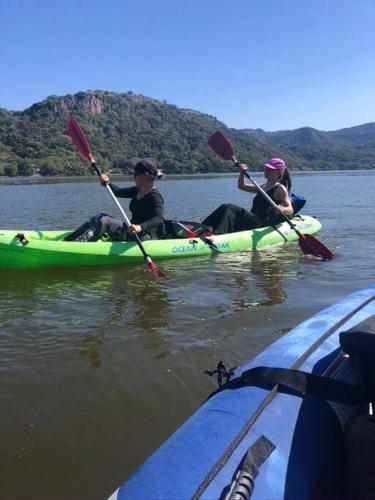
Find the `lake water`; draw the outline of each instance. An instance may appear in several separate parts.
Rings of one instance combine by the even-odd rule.
[[[295,174],[293,191],[309,199],[303,212],[318,217],[323,226],[318,238],[338,255],[336,261],[322,262],[303,256],[297,244],[290,244],[277,249],[162,262],[162,266],[178,283],[172,286],[164,280],[154,281],[143,265],[110,267],[1,271],[0,292],[0,471],[0,498],[77,499],[104,498],[199,406],[215,387],[215,382],[202,373],[205,368],[214,368],[221,358],[230,366],[242,364],[301,321],[349,293],[375,282],[375,267],[372,260],[375,248],[373,205],[375,186],[375,174],[375,170],[356,172],[316,172]],[[119,215],[108,194],[99,184],[87,181],[50,183],[32,179],[24,181],[2,181],[0,188],[1,229],[51,229],[74,228],[98,211]],[[166,179],[158,185],[165,199],[167,218],[201,219],[224,201],[250,206],[250,196],[236,190],[236,178],[231,176]]]

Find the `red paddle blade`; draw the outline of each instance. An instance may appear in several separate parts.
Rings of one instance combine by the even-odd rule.
[[[208,143],[209,147],[220,157],[225,160],[234,160],[234,152],[233,148],[231,144],[228,140],[220,131],[217,131],[209,138]]]
[[[68,123],[68,134],[69,136],[81,155],[90,161],[94,160],[90,151],[89,145],[83,132],[80,127],[78,121],[72,116],[71,116]]]
[[[311,235],[305,235],[301,233],[299,235],[299,245],[303,253],[309,255],[313,255],[320,258],[324,260],[331,260],[335,258],[335,255],[322,243],[317,239]]]
[[[153,274],[156,277],[160,277],[164,278],[169,276],[168,275],[163,269],[157,267],[155,263],[151,261],[146,261],[148,268]]]

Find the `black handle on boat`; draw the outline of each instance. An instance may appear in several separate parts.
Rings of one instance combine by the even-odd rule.
[[[275,449],[275,445],[268,439],[265,436],[261,435],[251,446],[246,453],[234,480],[231,485],[229,490],[225,497],[225,500],[249,500],[253,492],[255,479],[258,474],[260,466],[263,464]]]

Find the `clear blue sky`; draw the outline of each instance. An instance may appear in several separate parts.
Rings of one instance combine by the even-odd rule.
[[[0,106],[9,110],[22,110],[50,95],[62,95],[88,90],[131,91],[215,116],[229,126],[237,128],[289,129],[310,126],[323,130],[332,130],[375,121],[375,0],[0,0]]]

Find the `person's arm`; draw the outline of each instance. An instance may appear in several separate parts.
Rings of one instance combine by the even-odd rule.
[[[290,198],[286,189],[284,185],[280,184],[277,188],[276,192],[275,193],[275,198],[278,202],[278,206],[277,210],[275,207],[275,212],[278,213],[276,212],[282,213],[288,216],[292,216],[294,212],[292,207]]]
[[[163,199],[161,195],[158,191],[153,191],[150,195],[151,202],[150,203],[151,207],[150,208],[150,213],[154,214],[150,219],[140,224],[141,230],[144,231],[148,231],[153,228],[158,226],[163,223],[164,219],[163,213],[164,211],[164,203]]]
[[[100,174],[99,178],[100,183],[104,186],[109,185],[113,193],[116,197],[123,198],[131,198],[136,195],[137,191],[137,187],[133,186],[125,188],[122,188],[110,182],[107,174]]]
[[[115,196],[119,198],[131,198],[135,196],[137,192],[138,188],[134,186],[128,187],[120,187],[110,182],[109,185]]]
[[[243,191],[250,192],[257,192],[257,189],[255,185],[245,183],[245,177],[244,173],[248,168],[245,164],[241,164],[240,167],[240,172],[238,180],[238,189]]]

